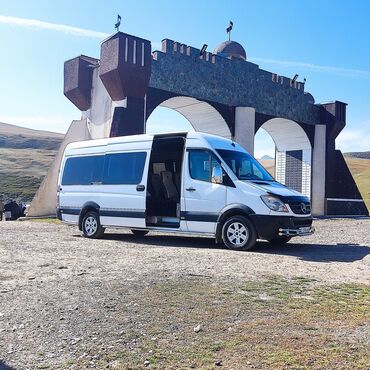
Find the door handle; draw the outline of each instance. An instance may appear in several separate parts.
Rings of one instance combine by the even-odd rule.
[[[143,185],[137,185],[136,189],[137,191],[141,191],[141,192],[145,190],[145,186]]]
[[[191,192],[197,191],[196,190],[196,189],[192,187],[188,187],[190,188],[186,188],[185,190]]]

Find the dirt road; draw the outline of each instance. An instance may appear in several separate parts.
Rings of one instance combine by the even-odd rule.
[[[231,351],[228,337],[220,336],[220,349],[213,349],[218,330],[232,330],[234,322],[252,325],[253,320],[281,319],[281,304],[292,301],[298,293],[301,302],[320,300],[316,293],[322,289],[330,289],[322,297],[339,293],[328,304],[344,302],[354,294],[361,309],[353,306],[355,321],[345,322],[332,341],[348,352],[352,345],[369,343],[369,318],[363,308],[369,309],[370,259],[370,219],[316,220],[317,234],[295,239],[287,245],[273,247],[261,241],[252,252],[236,252],[216,247],[211,239],[151,233],[144,237],[136,237],[124,230],[110,230],[102,240],[90,240],[83,238],[77,228],[45,222],[0,222],[0,367],[17,369],[36,368],[143,368],[211,368],[223,365],[227,368],[272,368],[293,367],[311,361],[315,369],[333,364],[292,356],[293,360],[280,356],[270,357],[265,354],[282,349],[277,339],[271,342],[281,328],[268,333],[269,340],[244,338],[246,342],[255,344],[249,348],[235,342]],[[369,359],[365,355],[353,362],[343,355],[342,365],[359,368]],[[328,322],[323,315],[324,323],[331,322],[329,326],[319,324],[320,335],[329,335],[333,317]],[[293,310],[285,313],[285,322],[298,323],[300,319],[291,317]],[[199,335],[192,329],[202,323]],[[180,345],[188,350],[176,355]],[[305,310],[308,306],[303,304],[294,310]],[[269,342],[275,349],[262,347]],[[315,316],[314,312],[301,311],[305,314]],[[277,290],[287,294],[275,296]],[[287,342],[287,352],[293,351]],[[201,328],[208,323],[208,331]],[[244,302],[246,296],[253,297]]]

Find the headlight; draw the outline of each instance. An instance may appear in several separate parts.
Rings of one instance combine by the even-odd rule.
[[[279,212],[289,212],[289,211],[284,203],[278,198],[271,195],[262,195],[261,198],[268,208],[274,211]]]

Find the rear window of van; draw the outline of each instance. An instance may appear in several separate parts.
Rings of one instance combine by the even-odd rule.
[[[95,182],[101,182],[102,178],[104,162],[104,154],[99,156],[92,156],[69,158],[67,160],[64,169],[62,181],[62,185],[89,185]]]
[[[146,152],[131,152],[129,153],[117,153],[95,156],[88,156],[68,158],[65,165],[62,180],[62,185],[88,185],[96,183],[100,183],[109,185],[122,184],[139,184],[142,178],[146,157]]]

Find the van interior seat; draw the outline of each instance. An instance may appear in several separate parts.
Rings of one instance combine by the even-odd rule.
[[[151,182],[152,188],[154,192],[154,196],[157,198],[161,198],[162,196],[162,183],[161,176],[158,174],[152,174],[151,177]]]
[[[177,171],[174,175],[174,180],[178,193],[181,194],[181,174],[178,172]]]
[[[172,172],[168,171],[163,171],[161,172],[162,182],[164,187],[165,199],[179,200],[179,194],[173,180],[172,176]]]

